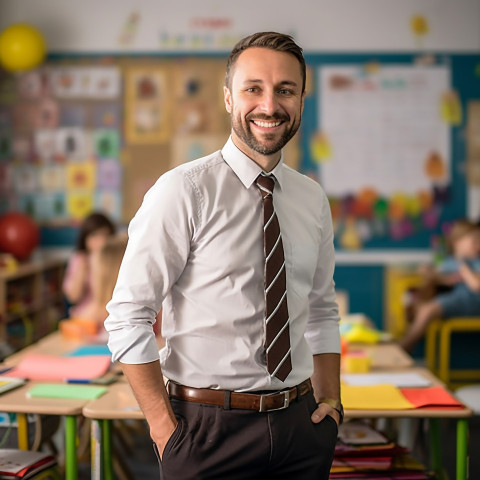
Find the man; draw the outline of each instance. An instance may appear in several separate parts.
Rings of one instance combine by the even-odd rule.
[[[321,186],[283,164],[281,149],[294,135],[300,124],[305,94],[305,64],[301,50],[289,36],[265,31],[243,39],[233,49],[227,63],[224,100],[232,122],[231,136],[223,150],[165,173],[147,194],[129,229],[129,242],[105,325],[110,334],[109,346],[115,360],[119,360],[145,415],[164,479],[328,479],[338,427],[343,411],[340,404],[338,310],[335,299],[333,279],[334,263],[333,237],[329,205]],[[159,360],[151,325],[163,303],[162,333],[166,341]],[[169,379],[166,391],[161,374]]]

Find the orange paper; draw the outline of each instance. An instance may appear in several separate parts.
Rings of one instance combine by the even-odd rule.
[[[410,402],[415,405],[416,408],[424,408],[447,407],[464,408],[463,404],[457,400],[447,391],[443,387],[439,386],[438,387],[420,388],[402,388],[401,391],[405,398]]]

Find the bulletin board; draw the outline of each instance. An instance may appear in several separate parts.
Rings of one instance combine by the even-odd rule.
[[[307,55],[308,64],[315,66],[315,100],[305,105],[303,155],[300,169],[321,183],[329,198],[333,217],[337,248],[350,250],[387,248],[400,249],[414,249],[436,247],[439,239],[455,219],[465,217],[468,174],[465,145],[469,130],[466,112],[480,96],[480,57],[476,55],[385,55],[373,54],[351,55]]]

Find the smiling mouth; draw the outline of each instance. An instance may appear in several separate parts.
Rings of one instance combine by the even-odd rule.
[[[264,128],[273,128],[279,126],[282,122],[283,121],[270,122],[258,120],[252,120],[252,124],[253,123],[258,126]]]

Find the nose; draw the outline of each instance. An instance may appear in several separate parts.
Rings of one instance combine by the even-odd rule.
[[[261,110],[267,115],[272,115],[277,111],[278,107],[278,101],[274,91],[270,91],[272,92],[264,92],[263,97],[262,95]]]

